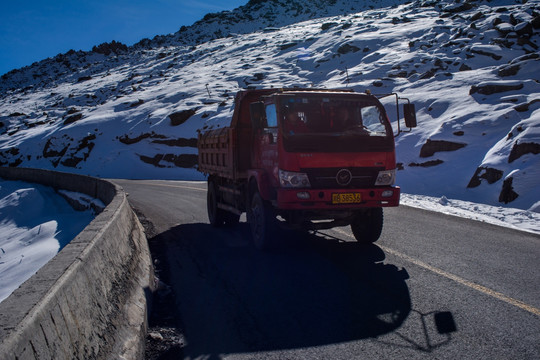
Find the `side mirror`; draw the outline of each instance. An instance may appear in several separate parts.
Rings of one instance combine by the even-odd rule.
[[[256,102],[250,104],[250,113],[252,125],[254,129],[260,129],[265,127],[266,120],[265,107],[263,102]]]
[[[413,128],[417,126],[416,114],[415,109],[415,105],[410,103],[403,105],[404,118],[406,126],[409,128]]]

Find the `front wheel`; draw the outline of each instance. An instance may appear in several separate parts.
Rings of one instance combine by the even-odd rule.
[[[383,208],[372,208],[368,210],[360,212],[354,216],[354,218],[350,225],[354,236],[359,243],[366,244],[377,242],[382,232],[383,222]]]
[[[263,200],[261,196],[257,191],[253,193],[248,210],[248,217],[251,229],[252,236],[255,247],[259,250],[264,251],[271,250],[275,244],[275,237],[276,221],[273,210],[270,204]]]

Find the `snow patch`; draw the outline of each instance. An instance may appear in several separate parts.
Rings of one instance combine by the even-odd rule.
[[[402,193],[400,203],[404,205],[428,210],[465,218],[514,229],[533,233],[540,234],[540,201],[527,210],[492,206],[454,199],[449,199],[444,196],[440,198]]]
[[[92,211],[79,212],[75,210],[51,188],[40,185],[17,181],[0,181],[0,301],[3,300],[52,258],[68,243],[88,225],[93,218]]]

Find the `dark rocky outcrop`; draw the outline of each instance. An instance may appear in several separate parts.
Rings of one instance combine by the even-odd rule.
[[[504,77],[517,75],[520,69],[521,68],[519,64],[514,64],[516,65],[506,65],[499,68],[498,73],[499,76]]]
[[[0,166],[4,166],[15,167],[19,166],[23,161],[19,148],[15,147],[6,150],[0,151]],[[18,159],[16,156],[19,155]]]
[[[291,43],[287,43],[280,45],[280,50],[285,50],[293,47],[299,45],[295,42],[289,42]]]
[[[62,146],[61,145],[60,149],[53,143],[56,142],[56,138],[52,137],[52,138],[48,139],[43,149],[42,154],[43,158],[61,157],[65,154],[68,148],[68,145]]]
[[[516,141],[513,146],[510,153],[508,160],[509,164],[516,160],[520,158],[522,156],[530,153],[535,155],[540,153],[540,144],[532,142],[517,143]]]
[[[93,78],[90,76],[82,76],[80,77],[79,77],[77,81],[78,83],[90,80]]]
[[[439,165],[445,162],[444,161],[439,159],[438,159],[434,160],[431,160],[426,162],[420,163],[416,163],[414,162],[409,164],[410,167],[431,167]]]
[[[78,114],[74,114],[68,117],[64,120],[63,124],[66,125],[73,123],[81,119],[82,119],[83,115],[82,113],[76,113]]]
[[[190,110],[185,110],[178,112],[173,113],[169,115],[169,117],[172,126],[177,126],[182,124],[187,121],[190,117],[196,114],[197,110],[195,109],[188,109]]]
[[[43,157],[49,159],[54,167],[56,168],[59,163],[67,167],[75,167],[82,161],[86,161],[95,145],[94,141],[97,138],[95,134],[90,134],[80,140],[79,140],[76,146],[71,146],[75,140],[64,136],[60,139],[53,137],[47,140],[42,153]]]
[[[144,104],[144,100],[140,99],[138,101],[130,103],[129,106],[131,108],[137,107],[143,104]]]
[[[472,94],[478,93],[484,95],[492,95],[492,94],[522,89],[525,86],[522,84],[515,84],[493,83],[489,83],[482,85],[473,85],[470,90],[469,95],[474,95]]]
[[[122,143],[128,145],[134,144],[139,142],[145,139],[150,138],[166,139],[167,137],[164,135],[157,134],[154,132],[150,132],[152,133],[144,133],[136,137],[132,138],[130,138],[127,134],[119,137],[118,140]]]
[[[519,104],[514,107],[515,110],[519,112],[525,112],[529,110],[530,106],[536,103],[540,102],[540,99],[533,99],[532,101]]]
[[[468,145],[464,143],[459,143],[442,140],[432,140],[428,139],[421,149],[420,153],[420,157],[427,157],[431,156],[437,152],[446,151],[455,151],[460,149]]]
[[[93,52],[105,55],[107,56],[113,53],[117,55],[120,54],[125,53],[128,51],[128,47],[120,42],[114,40],[110,43],[105,42],[101,44],[93,47],[92,50]]]
[[[353,45],[347,43],[340,46],[337,50],[338,53],[343,55],[352,52],[354,53],[360,51],[360,48],[357,47]]]
[[[503,203],[507,204],[515,200],[519,195],[514,190],[512,185],[513,181],[513,177],[508,177],[508,178],[504,180],[502,189],[499,196],[499,202],[503,202]]]
[[[338,23],[336,22],[330,22],[322,24],[321,28],[324,32],[325,31],[333,27],[338,25]]]
[[[471,53],[477,54],[479,55],[488,56],[494,59],[495,60],[499,60],[503,57],[499,55],[485,50],[485,49],[476,48],[472,48],[471,51]]]
[[[475,173],[470,180],[466,188],[474,188],[480,185],[482,179],[487,180],[488,184],[492,184],[500,180],[503,175],[503,171],[497,169],[485,167],[478,167]]]
[[[92,141],[96,139],[96,134],[90,134],[80,140],[76,148],[73,149],[67,157],[65,155],[61,163],[61,164],[67,167],[71,167],[75,168],[81,161],[86,161],[95,145],[96,144]]]
[[[470,2],[466,1],[458,5],[447,7],[441,10],[445,13],[451,14],[455,14],[467,11],[473,9],[474,5]]]

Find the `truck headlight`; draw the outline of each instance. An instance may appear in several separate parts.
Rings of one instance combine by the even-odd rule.
[[[284,171],[280,169],[279,174],[280,185],[285,188],[308,188],[311,186],[307,174],[304,173]]]
[[[375,183],[375,186],[384,186],[393,185],[395,181],[396,169],[391,169],[393,170],[388,170],[380,171],[378,174],[377,179]]]

